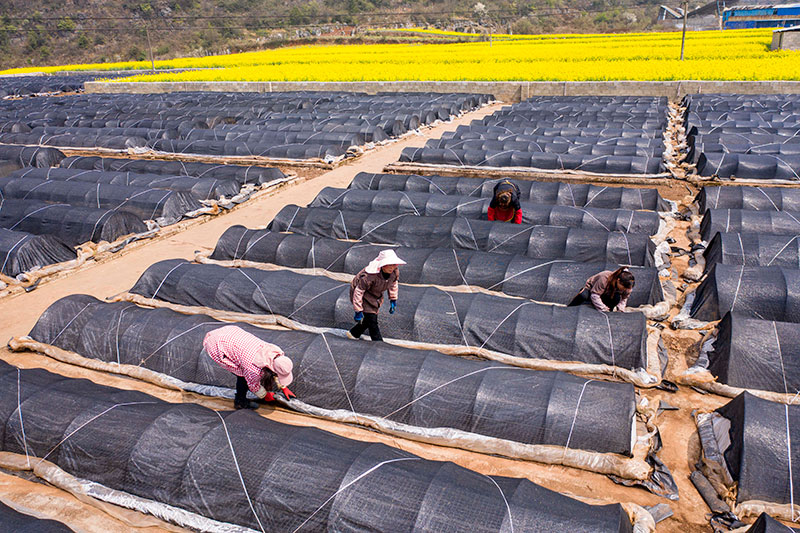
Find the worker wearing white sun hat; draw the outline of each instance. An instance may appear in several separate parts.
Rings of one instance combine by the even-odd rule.
[[[372,261],[354,277],[351,283],[350,294],[351,301],[355,312],[354,319],[357,323],[350,331],[351,337],[358,338],[368,329],[371,340],[376,341],[383,340],[378,326],[377,313],[383,301],[384,290],[388,292],[390,303],[390,314],[394,313],[396,309],[399,289],[399,273],[398,266],[406,264],[392,249],[385,249]]]

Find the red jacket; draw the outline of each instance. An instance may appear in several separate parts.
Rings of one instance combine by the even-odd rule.
[[[494,208],[490,206],[488,209],[488,221],[494,221],[511,222],[517,224],[522,224],[522,209],[515,209],[512,207],[504,209],[502,208]]]

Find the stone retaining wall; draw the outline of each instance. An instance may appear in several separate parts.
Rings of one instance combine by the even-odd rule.
[[[608,81],[564,82],[491,82],[469,81],[376,81],[354,82],[240,82],[232,81],[196,82],[86,82],[86,93],[156,93],[192,91],[247,92],[318,91],[349,91],[375,93],[384,91],[403,92],[453,92],[488,93],[505,102],[516,102],[537,95],[559,96],[563,95],[654,96],[681,97],[687,94],[714,93],[755,94],[800,94],[800,81]]]

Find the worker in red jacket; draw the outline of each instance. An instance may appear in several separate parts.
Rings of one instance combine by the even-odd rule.
[[[517,224],[522,224],[522,212],[519,198],[521,194],[519,187],[514,183],[508,180],[502,180],[495,185],[494,190],[494,194],[488,208],[488,220],[493,221],[511,222]]]
[[[390,303],[389,313],[393,314],[396,309],[399,290],[399,275],[398,266],[406,263],[396,255],[393,249],[385,249],[372,261],[354,277],[351,283],[350,296],[354,311],[354,319],[357,323],[348,333],[353,338],[359,338],[367,329],[372,341],[383,341],[378,324],[377,314],[382,303],[384,291],[388,292]]]
[[[287,387],[293,380],[293,364],[280,347],[262,340],[238,326],[229,325],[207,332],[203,342],[203,351],[218,364],[237,376],[234,409],[257,408],[256,404],[246,399],[248,390],[261,400],[272,401],[276,391],[282,391],[287,400],[295,396]]]

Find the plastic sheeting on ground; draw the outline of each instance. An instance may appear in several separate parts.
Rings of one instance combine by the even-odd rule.
[[[662,199],[657,189],[616,187],[600,185],[547,182],[524,180],[511,180],[520,188],[521,200],[540,204],[611,209],[624,209],[670,211],[671,207],[668,202]],[[401,174],[379,174],[360,172],[354,178],[348,188],[356,189],[410,191],[437,194],[472,196],[491,198],[496,184],[504,179],[483,179],[464,177],[434,176],[425,176]]]
[[[701,222],[700,233],[703,240],[707,242],[718,232],[726,232],[753,233],[779,235],[795,235],[800,234],[800,212],[782,211],[757,211],[742,209],[712,209],[706,211]]]
[[[583,286],[589,277],[603,270],[615,270],[619,265],[607,263],[581,263],[565,260],[538,260],[523,256],[441,248],[416,248],[391,246],[408,263],[401,268],[403,283],[448,286],[470,285],[539,301],[567,304]],[[318,269],[355,275],[383,249],[390,246],[328,239],[289,233],[277,233],[266,230],[252,230],[239,225],[231,227],[220,237],[209,259],[220,261],[250,261],[303,269]],[[650,267],[629,267],[636,278],[636,283],[628,301],[628,306],[652,305],[662,301],[664,297],[657,270]]]
[[[58,150],[53,148],[37,147],[4,144],[0,143],[0,159],[12,161],[19,163],[23,167],[30,166],[42,168],[57,166],[65,157],[63,153]]]
[[[740,209],[762,211],[789,211],[800,212],[800,189],[784,187],[757,187],[735,186],[719,186],[715,187],[703,187],[695,198],[700,208],[700,214],[710,209]]]
[[[67,204],[77,207],[89,207],[98,209],[121,210],[134,214],[142,220],[154,220],[161,226],[172,224],[182,219],[186,215],[200,209],[204,206],[188,192],[179,192],[170,190],[74,181],[40,180],[27,177],[0,181],[0,193],[7,199],[42,201],[54,204]]]
[[[279,168],[254,166],[226,165],[192,162],[107,158],[92,156],[74,156],[63,159],[60,164],[61,168],[74,169],[99,170],[156,174],[175,176],[192,176],[200,178],[212,178],[220,180],[236,180],[240,186],[252,183],[257,184],[263,184],[287,177]]]
[[[123,171],[105,171],[59,168],[25,168],[8,176],[11,177],[43,180],[69,181],[160,189],[165,189],[188,193],[198,200],[218,199],[223,196],[230,198],[240,192],[240,185],[233,179],[200,178],[189,176],[171,176],[167,175],[138,173]]]
[[[51,235],[37,235],[0,228],[0,273],[10,277],[15,277],[19,274],[41,267],[70,260],[76,259],[77,255],[74,249]]]
[[[513,520],[514,528],[527,531],[632,532],[631,522],[621,505],[590,506],[523,480],[481,475],[450,463],[431,461],[385,445],[352,440],[316,429],[278,423],[246,410],[217,412],[194,404],[171,404],[139,392],[116,389],[35,369],[25,371],[0,362],[0,407],[3,450],[49,460],[74,477],[92,482],[92,497],[143,510],[197,530],[222,531],[228,523],[260,531],[323,531],[351,527],[364,531],[449,530],[457,523],[472,531],[500,531]]]
[[[96,242],[105,241],[112,242],[125,235],[143,233],[147,231],[147,227],[137,215],[123,210],[99,209],[84,207],[77,207],[66,204],[52,204],[44,202],[28,200],[10,200],[3,201],[0,207],[0,227],[40,235],[51,235],[73,247],[90,241]]]
[[[800,270],[773,266],[769,267],[732,266],[723,264],[716,264],[695,291],[690,313],[691,318],[702,321],[713,321],[721,319],[727,312],[733,312],[747,317],[788,322],[800,322]]]
[[[793,465],[797,465],[800,460],[800,406],[771,402],[745,392],[712,413],[696,415],[702,448],[703,472],[723,499],[727,501],[738,516],[756,516],[764,512],[779,518],[790,519],[796,517],[796,511],[789,509],[790,504],[797,504],[793,494],[800,494],[800,479],[793,474]]]
[[[654,266],[655,243],[646,235],[549,226],[522,225],[448,217],[422,217],[406,214],[395,215],[378,213],[354,212],[322,208],[303,208],[287,204],[267,227],[273,231],[289,231],[311,236],[418,247],[434,248],[439,247],[523,255],[539,259],[567,259],[585,262],[605,262],[643,266]]]
[[[706,271],[715,264],[758,266],[775,266],[792,269],[800,269],[800,235],[775,235],[751,233],[717,233],[711,240],[704,252]]]
[[[453,428],[464,432],[527,444],[543,444],[598,452],[632,455],[632,424],[636,411],[634,387],[629,384],[591,381],[559,372],[539,372],[495,363],[448,356],[434,351],[417,350],[296,331],[262,329],[239,322],[238,326],[267,342],[279,345],[294,364],[293,390],[300,402],[329,412],[341,410],[423,428]],[[232,397],[236,377],[201,352],[205,334],[226,324],[202,315],[184,315],[165,309],[145,309],[126,303],[105,303],[85,295],[72,295],[55,302],[43,313],[29,335],[35,340],[100,361],[149,369],[189,384],[224,389],[227,397]]]
[[[6,505],[0,502],[0,531],[11,533],[73,533],[72,529],[58,521],[38,518],[21,513]]]
[[[308,206],[342,210],[397,214],[406,213],[422,216],[447,216],[486,220],[491,199],[417,192],[344,189],[325,187]],[[659,232],[661,220],[656,212],[586,207],[555,206],[521,201],[522,222],[526,224],[559,226],[607,231],[623,231],[627,233],[641,233],[652,236]]]
[[[580,362],[612,366],[630,370],[648,369],[646,318],[640,313],[601,313],[590,306],[562,307],[535,303],[531,301],[484,294],[448,292],[436,288],[401,285],[397,312],[389,318],[387,310],[382,313],[381,326],[383,337],[428,345],[472,347],[522,358]],[[143,297],[188,306],[196,306],[232,312],[286,317],[302,325],[320,328],[350,329],[353,325],[353,308],[349,296],[349,284],[322,277],[302,275],[288,271],[270,271],[248,268],[227,268],[215,265],[201,265],[179,260],[166,260],[151,265],[129,292]]]

